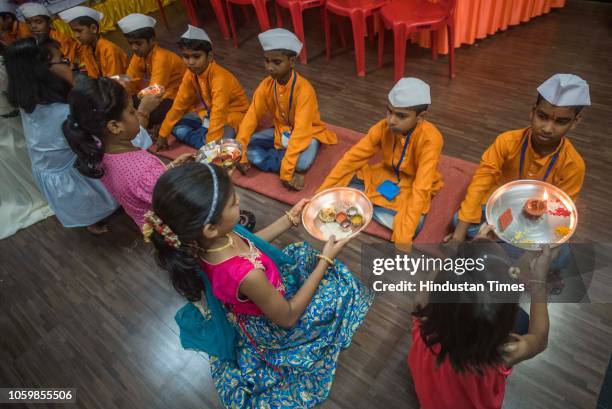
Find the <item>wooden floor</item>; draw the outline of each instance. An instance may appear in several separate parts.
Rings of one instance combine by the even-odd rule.
[[[173,315],[183,303],[152,259],[151,248],[143,244],[136,228],[124,214],[113,218],[110,233],[98,239],[81,230],[65,229],[53,217],[0,242],[0,387],[78,387],[78,408],[167,408],[196,409],[220,407],[211,379],[206,356],[180,349]],[[428,51],[411,45],[405,73],[431,83],[433,102],[428,116],[443,132],[446,142],[444,153],[474,161],[499,132],[527,125],[537,85],[555,72],[572,72],[589,81],[593,104],[571,137],[587,164],[587,178],[578,203],[580,214],[578,238],[585,241],[612,242],[610,205],[612,152],[611,137],[612,87],[609,76],[612,65],[611,4],[569,0],[567,7],[456,51],[457,77],[451,82],[447,77],[447,60],[430,61]],[[517,367],[510,378],[504,408],[594,408],[612,348],[612,304],[551,304],[551,327],[549,348],[542,355]],[[336,379],[325,408],[419,408],[405,361],[410,342],[407,300],[383,295],[377,299],[349,349],[340,356]],[[310,62],[299,70],[316,86],[323,120],[364,132],[384,115],[387,93],[392,85],[391,43],[387,44],[386,66],[382,69],[375,68],[375,48],[367,46],[367,78],[354,76],[354,55],[335,40],[332,61],[323,58],[324,39],[317,12],[307,13],[306,23]],[[239,30],[240,48],[236,50],[219,36],[216,24],[209,16],[206,27],[214,42],[218,61],[235,73],[250,94],[265,74],[254,21]],[[243,192],[243,206],[255,212],[260,227],[282,214],[285,206],[253,193]],[[173,31],[158,30],[161,42],[170,47],[185,28],[185,20],[176,4],[168,9]],[[344,256],[365,282],[370,278],[358,268],[361,245],[379,242],[365,235],[350,245]],[[280,239],[278,245],[309,238],[302,229]],[[609,269],[602,282],[612,289]],[[202,13],[213,15],[207,7]]]

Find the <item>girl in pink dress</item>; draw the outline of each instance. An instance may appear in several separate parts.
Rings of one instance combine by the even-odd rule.
[[[197,310],[188,303],[177,315],[182,344],[187,348],[201,350],[209,354],[212,374],[221,402],[229,408],[310,408],[324,401],[330,392],[340,351],[349,347],[354,333],[363,321],[374,296],[346,266],[335,258],[349,239],[337,241],[332,237],[320,251],[305,243],[292,243],[281,251],[269,243],[286,231],[299,225],[301,213],[306,201],[302,201],[273,223],[254,234],[237,224],[239,218],[240,200],[227,172],[213,165],[190,163],[167,172],[157,181],[153,196],[153,210],[145,216],[144,238],[155,243],[158,263],[167,271],[175,289],[187,299],[197,305]],[[202,317],[197,321],[195,313]]]
[[[64,134],[72,149],[78,156],[75,166],[85,176],[101,179],[102,183],[141,229],[144,222],[144,215],[151,207],[153,188],[158,178],[169,168],[190,160],[192,154],[184,154],[166,166],[155,156],[145,150],[134,146],[131,141],[141,132],[141,122],[146,122],[144,111],[136,111],[125,89],[116,81],[104,77],[96,79],[87,79],[80,81],[69,94],[70,114],[63,125]]]

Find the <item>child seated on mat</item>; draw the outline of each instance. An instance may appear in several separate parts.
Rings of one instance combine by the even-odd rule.
[[[322,184],[318,191],[337,186],[350,186],[363,190],[374,204],[374,219],[393,231],[391,240],[410,249],[413,238],[421,230],[433,195],[443,186],[442,177],[437,168],[443,145],[443,138],[438,129],[424,118],[431,101],[429,85],[416,78],[403,78],[393,87],[388,96],[387,117],[372,127],[367,134],[343,156]],[[378,153],[382,153],[382,161],[373,165],[367,162]]]
[[[226,69],[217,64],[213,59],[212,45],[209,37],[205,31],[199,28],[189,25],[187,30],[182,36],[178,44],[184,61],[189,69],[184,74],[177,96],[160,129],[157,143],[158,149],[167,148],[167,138],[171,133],[179,140],[198,149],[208,142],[216,141],[222,138],[234,138],[238,128],[249,106],[249,101],[241,85],[234,75]]]
[[[32,35],[26,23],[18,20],[17,17],[17,6],[10,0],[0,0],[0,42],[6,46],[10,46],[15,41],[31,37]]]
[[[157,259],[180,295],[197,305],[204,314],[194,311],[199,316],[200,328],[208,322],[208,330],[197,331],[197,336],[205,342],[199,349],[209,354],[212,377],[221,402],[227,408],[311,408],[323,402],[330,392],[340,352],[350,346],[354,334],[363,321],[374,296],[337,256],[351,238],[335,241],[333,235],[320,252],[305,242],[291,244],[281,251],[269,243],[300,224],[302,210],[307,201],[303,200],[267,227],[253,234],[237,226],[240,206],[240,198],[227,173],[221,168],[211,164],[191,163],[166,172],[158,181],[153,192],[153,211],[147,214],[143,235],[155,245]],[[179,325],[182,338],[184,326]]]
[[[500,293],[489,291],[435,291],[429,294],[421,293],[417,297],[415,310],[412,315],[412,342],[407,360],[421,409],[501,409],[504,400],[506,381],[514,366],[537,355],[547,348],[549,321],[547,305],[546,279],[554,254],[547,244],[542,253],[533,255],[532,261],[521,267],[521,275],[528,275],[531,296],[530,315],[518,306],[519,293]],[[440,283],[483,285],[488,288],[487,282],[492,281],[518,285],[518,280],[511,275],[512,266],[497,243],[486,238],[492,227],[486,224],[476,240],[466,246],[464,254],[469,259],[483,261],[484,269],[478,269],[459,275],[452,271],[442,271],[427,279]]]
[[[127,55],[123,49],[114,43],[100,36],[100,22],[105,15],[93,9],[81,6],[78,6],[59,13],[60,18],[69,24],[74,33],[76,38],[82,46],[90,50],[94,58],[90,61],[94,65],[86,68],[91,77],[108,76],[125,74],[128,66],[128,59]]]
[[[178,55],[158,45],[154,28],[156,20],[152,17],[136,13],[127,16],[118,21],[118,26],[124,34],[134,54],[131,58],[127,71],[127,75],[132,78],[128,88],[135,95],[144,88],[156,84],[162,86],[165,90],[162,101],[157,109],[151,114],[149,126],[153,128],[161,124],[170,108],[176,95],[186,69],[184,62]]]
[[[94,66],[93,55],[90,49],[83,46],[77,41],[71,37],[58,31],[52,27],[52,15],[44,5],[36,3],[24,3],[18,8],[18,12],[23,16],[33,36],[40,39],[47,36],[59,43],[61,52],[71,63],[71,64],[79,69],[85,69],[88,75],[95,75],[95,72],[89,70]]]
[[[327,128],[320,118],[316,93],[310,82],[297,73],[294,68],[297,56],[302,48],[302,44],[293,32],[283,29],[273,29],[258,35],[264,52],[266,69],[270,75],[260,83],[253,96],[252,102],[240,126],[237,139],[246,148],[242,163],[247,168],[249,162],[263,171],[280,172],[280,179],[287,188],[301,190],[304,186],[304,174],[314,162],[320,143],[329,144],[337,143],[336,135]],[[254,133],[261,119],[269,112],[273,117],[275,127]]]
[[[511,181],[522,179],[536,179],[550,183],[560,188],[575,200],[582,186],[585,173],[585,163],[566,135],[581,121],[583,107],[590,105],[589,89],[586,81],[572,74],[555,74],[537,88],[538,94],[536,102],[531,111],[531,123],[529,127],[505,132],[499,135],[482,156],[480,164],[473,177],[461,206],[454,218],[455,231],[445,239],[463,243],[467,237],[473,237],[478,230],[480,224],[486,221],[484,209],[489,196],[499,187]]]
[[[104,77],[96,79],[90,78],[78,82],[69,95],[70,114],[62,126],[65,137],[73,151],[78,155],[74,166],[86,177],[99,179],[109,192],[141,229],[144,222],[144,214],[150,210],[153,190],[158,178],[168,169],[192,159],[191,153],[182,155],[167,166],[147,150],[134,146],[131,141],[141,131],[139,119],[131,98],[120,82]],[[147,104],[144,99],[140,107]]]

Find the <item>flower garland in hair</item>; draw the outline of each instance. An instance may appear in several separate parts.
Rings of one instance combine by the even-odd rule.
[[[165,242],[171,247],[177,249],[182,245],[177,235],[172,231],[170,227],[166,224],[152,211],[145,212],[144,218],[145,222],[142,228],[142,230],[145,242],[150,242],[153,231],[155,231],[163,237]]]

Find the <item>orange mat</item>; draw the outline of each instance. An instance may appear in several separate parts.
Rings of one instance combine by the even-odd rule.
[[[305,188],[299,192],[291,191],[285,188],[276,174],[264,172],[251,168],[247,175],[242,175],[235,171],[232,179],[236,185],[259,193],[288,204],[295,204],[303,197],[311,197],[343,154],[363,136],[361,133],[337,126],[328,125],[330,129],[337,133],[339,142],[335,145],[322,145],[313,165],[307,173],[305,179]],[[442,155],[438,170],[442,173],[445,185],[434,198],[423,229],[415,239],[414,244],[439,243],[448,232],[452,217],[459,207],[477,164],[460,159]],[[169,149],[158,154],[172,159],[186,152],[194,152],[194,149],[171,139]],[[391,235],[391,231],[373,221],[364,231],[367,233],[389,241]]]

